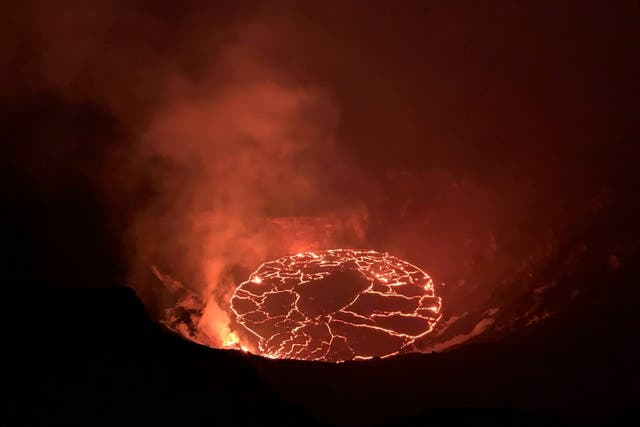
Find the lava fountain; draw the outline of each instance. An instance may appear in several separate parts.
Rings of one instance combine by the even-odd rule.
[[[441,299],[435,295],[433,282],[427,274],[416,266],[386,253],[346,249],[329,250],[300,253],[264,263],[235,289],[230,301],[230,308],[237,324],[246,328],[248,340],[253,340],[261,355],[268,357],[337,362],[348,360],[391,356],[411,349],[416,339],[429,334],[440,317]]]

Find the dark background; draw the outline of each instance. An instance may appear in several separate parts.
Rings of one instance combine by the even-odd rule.
[[[230,3],[116,2],[27,2],[3,5],[0,117],[0,228],[2,232],[3,285],[10,364],[11,415],[18,424],[106,424],[133,419],[147,424],[273,421],[366,424],[401,422],[412,423],[622,423],[637,416],[638,395],[636,306],[639,274],[637,173],[640,54],[640,11],[636,2],[332,2]],[[149,165],[134,162],[141,137],[171,99],[166,76],[179,75],[192,84],[224,89],[228,78],[216,68],[218,55],[247,21],[280,34],[263,50],[260,31],[243,39],[269,66],[268,78],[292,87],[321,87],[337,112],[334,149],[302,155],[320,171],[333,171],[314,184],[312,195],[290,204],[269,197],[261,214],[279,216],[324,215],[326,210],[363,203],[368,213],[365,237],[358,244],[384,249],[424,266],[442,286],[445,319],[468,313],[469,320],[454,327],[447,339],[470,333],[489,308],[501,307],[491,330],[464,345],[442,353],[336,366],[268,360],[196,346],[161,329],[145,314],[156,310],[148,288],[131,281],[141,244],[135,232],[142,216],[157,210],[168,194]],[[537,300],[535,290],[550,284],[553,291]],[[171,241],[162,236],[152,243],[164,242],[174,254]],[[524,324],[547,313],[549,319]]]

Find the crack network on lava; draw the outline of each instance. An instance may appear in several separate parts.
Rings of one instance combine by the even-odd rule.
[[[236,321],[255,337],[260,354],[267,357],[338,362],[348,360],[392,356],[409,348],[416,340],[430,333],[440,317],[441,299],[435,295],[433,282],[427,274],[416,266],[386,253],[346,249],[329,250],[301,253],[264,263],[245,281],[236,288],[231,298],[230,307]]]

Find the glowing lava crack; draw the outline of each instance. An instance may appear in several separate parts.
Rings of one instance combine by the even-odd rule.
[[[371,251],[337,249],[303,253],[264,263],[244,282],[237,287],[231,299],[231,309],[235,316],[235,321],[255,336],[261,354],[268,357],[310,360],[337,361],[391,356],[410,348],[414,341],[430,332],[440,317],[441,299],[435,295],[432,281],[427,274],[412,264],[387,254]]]

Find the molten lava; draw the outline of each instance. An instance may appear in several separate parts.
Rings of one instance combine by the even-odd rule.
[[[374,251],[336,249],[296,254],[264,263],[235,289],[230,304],[236,322],[244,327],[256,341],[257,347],[262,355],[273,358],[286,358],[307,360],[338,361],[390,356],[410,349],[415,340],[428,334],[440,318],[441,299],[435,295],[433,283],[427,274],[412,264],[387,254]]]

